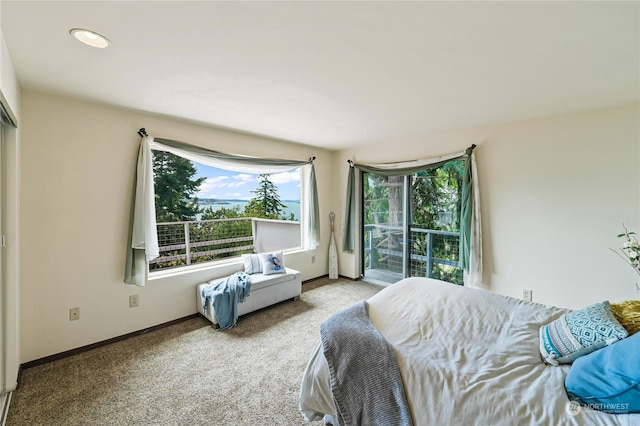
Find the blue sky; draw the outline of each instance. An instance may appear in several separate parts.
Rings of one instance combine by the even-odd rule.
[[[199,198],[234,199],[250,200],[255,194],[249,192],[257,189],[259,183],[257,174],[239,173],[213,168],[196,163],[193,163],[198,171],[194,178],[204,177],[207,179],[200,185],[200,191],[195,195]],[[300,172],[298,168],[287,172],[283,172],[271,175],[271,181],[277,185],[279,194],[281,200],[300,200]]]

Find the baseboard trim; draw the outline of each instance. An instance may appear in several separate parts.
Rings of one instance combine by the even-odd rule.
[[[114,343],[121,341],[153,331],[177,324],[184,321],[199,317],[200,313],[195,313],[188,316],[144,329],[102,341],[63,352],[38,359],[21,364],[20,371],[26,369],[38,366],[65,358]],[[302,282],[302,285],[321,279],[329,277],[327,274],[321,276],[306,280]],[[340,275],[339,278],[355,281],[359,280]],[[0,426],[4,426],[1,422]]]
[[[318,280],[323,279],[328,277],[328,274],[326,274],[317,277],[305,280],[304,280],[300,283],[303,285],[311,283]]]
[[[21,369],[27,369],[65,358],[114,343],[121,341],[153,331],[157,330],[186,321],[194,318],[198,318],[199,314],[195,313],[188,316],[177,319],[141,330],[126,334],[102,341],[70,350],[24,363],[21,365]]]
[[[303,285],[314,282],[315,281],[323,279],[327,279],[329,277],[328,273],[320,276],[306,280],[302,281],[302,285]],[[339,274],[338,279],[342,279],[352,281],[358,281],[361,279],[359,278],[351,278],[346,276],[340,275]]]

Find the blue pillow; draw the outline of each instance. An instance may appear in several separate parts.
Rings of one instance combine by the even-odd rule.
[[[554,365],[573,362],[576,358],[585,355],[628,336],[626,329],[616,320],[608,301],[603,301],[579,310],[573,311],[540,328],[540,352],[545,362]]]
[[[576,360],[571,367],[565,381],[565,387],[570,398],[586,405],[590,408],[611,413],[640,413],[640,332],[625,339]]]

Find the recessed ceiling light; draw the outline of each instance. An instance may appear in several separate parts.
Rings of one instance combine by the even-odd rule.
[[[109,40],[105,37],[95,32],[85,29],[75,28],[70,31],[70,35],[77,39],[79,41],[87,45],[98,48],[107,48],[110,44]]]

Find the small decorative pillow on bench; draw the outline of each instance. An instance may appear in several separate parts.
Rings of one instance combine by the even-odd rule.
[[[266,275],[281,273],[286,273],[286,271],[283,254],[280,250],[279,252],[274,252],[254,254],[242,254],[245,269],[245,273],[249,274],[262,273]]]
[[[274,252],[270,253],[263,253],[259,254],[259,257],[262,262],[262,266],[263,274],[266,275],[277,274],[286,272],[283,255],[282,256],[282,252]]]
[[[245,273],[249,274],[262,273],[262,262],[261,262],[258,254],[243,254],[242,256],[244,264]]]

